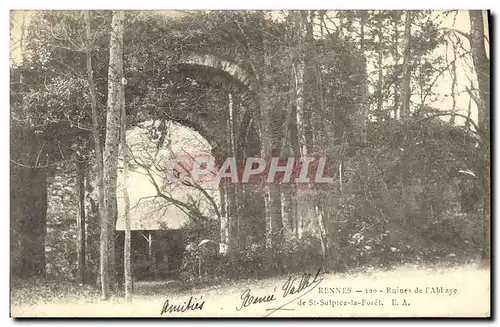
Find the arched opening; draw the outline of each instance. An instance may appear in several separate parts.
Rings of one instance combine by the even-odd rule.
[[[211,227],[220,224],[220,200],[218,184],[211,180],[193,180],[183,171],[183,178],[175,179],[170,177],[171,163],[181,162],[186,163],[186,168],[194,158],[211,156],[211,145],[198,132],[177,123],[153,121],[150,120],[139,124],[127,132],[127,144],[130,150],[128,183],[127,183],[130,206],[129,216],[131,225],[132,249],[132,259],[135,278],[140,279],[159,279],[174,278],[178,276],[186,244],[200,238],[216,238],[213,230],[195,235],[190,234],[191,227],[201,223]],[[123,241],[125,226],[125,205],[123,197],[124,182],[122,169],[118,170],[117,206],[118,214],[116,227],[117,235],[117,258],[121,266],[123,259]]]
[[[180,260],[186,251],[186,245],[208,239],[219,244],[219,251],[236,251],[240,246],[260,240],[264,236],[260,231],[265,228],[264,211],[264,202],[257,186],[219,183],[215,178],[208,181],[188,180],[171,182],[168,178],[171,160],[180,160],[192,164],[199,156],[211,157],[216,164],[230,157],[256,156],[260,154],[260,143],[257,128],[253,123],[252,110],[255,106],[253,93],[254,83],[253,78],[236,65],[212,56],[203,57],[171,66],[161,84],[150,89],[145,96],[133,104],[138,108],[134,113],[134,118],[127,135],[127,142],[133,156],[129,162],[131,168],[128,186],[130,191],[131,209],[130,213],[133,244],[138,244],[132,253],[137,278],[160,279],[177,277],[180,267]],[[123,253],[124,207],[118,184],[117,255],[119,266],[123,261]]]

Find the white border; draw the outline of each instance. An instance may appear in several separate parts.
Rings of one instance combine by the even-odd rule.
[[[1,12],[1,18],[4,28],[1,33],[3,49],[0,51],[2,72],[1,87],[3,106],[0,122],[3,126],[0,129],[0,151],[4,155],[0,161],[0,196],[1,202],[0,229],[3,234],[1,238],[3,245],[0,250],[0,264],[6,268],[1,269],[1,280],[0,289],[2,326],[14,324],[14,320],[9,318],[9,307],[10,301],[9,286],[9,271],[6,267],[9,261],[9,219],[10,215],[9,206],[10,201],[9,184],[10,184],[8,159],[9,155],[9,92],[8,83],[9,37],[9,9],[16,9],[158,9],[166,10],[187,9],[329,9],[492,9],[493,15],[500,13],[498,1],[487,1],[483,0],[469,1],[460,0],[448,1],[423,0],[410,2],[398,0],[381,1],[377,2],[365,0],[333,1],[303,1],[294,0],[282,1],[256,0],[244,2],[212,1],[201,1],[185,0],[177,2],[164,1],[166,2],[146,0],[137,1],[105,2],[101,0],[88,0],[84,2],[72,2],[51,0],[42,2],[21,0],[12,3]],[[343,325],[361,324],[369,321],[327,321],[328,324]],[[89,320],[91,324],[98,326],[107,326],[110,322],[100,322]],[[261,325],[267,325],[271,322],[259,320],[251,322]],[[498,67],[497,52],[495,51],[494,65],[496,73]],[[498,45],[498,33],[494,32],[494,45]],[[427,325],[438,322],[424,321],[419,321]],[[498,221],[494,233],[498,237]],[[133,322],[132,324],[138,326],[145,322]],[[295,323],[289,320],[282,322],[286,324]],[[159,323],[173,324],[172,320]],[[495,135],[495,144],[500,143]],[[494,200],[498,200],[498,189]],[[233,320],[224,323],[234,324]],[[455,324],[454,320],[446,323]],[[199,323],[206,324],[207,320]],[[496,155],[494,162],[498,162]],[[493,308],[492,312],[499,312]],[[496,93],[497,88],[491,92]],[[2,1],[2,7],[6,4]],[[470,323],[482,323],[480,321]],[[500,201],[495,201],[498,205]],[[222,322],[217,320],[217,324]],[[122,322],[112,322],[116,324]]]

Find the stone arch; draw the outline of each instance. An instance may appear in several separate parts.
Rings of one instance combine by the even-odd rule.
[[[247,87],[250,92],[255,92],[257,84],[257,80],[254,74],[244,69],[234,62],[221,57],[210,54],[206,54],[204,55],[193,55],[183,58],[178,61],[176,65],[185,65],[200,66],[209,67],[224,72]]]
[[[253,124],[255,120],[253,115],[256,111],[257,100],[256,96],[258,80],[254,73],[244,68],[235,62],[217,55],[209,54],[193,54],[181,58],[171,65],[173,67],[179,70],[189,69],[187,70],[209,69],[209,73],[218,73],[223,75],[231,81],[239,85],[242,91],[239,95],[244,108],[241,114],[241,118],[239,122],[239,133],[237,142],[239,146],[245,145],[250,134],[254,133],[253,138],[257,137],[257,142],[260,142],[257,131],[252,131],[252,127],[257,128]],[[206,131],[198,124],[184,120],[178,122],[194,128],[203,135],[207,135]]]

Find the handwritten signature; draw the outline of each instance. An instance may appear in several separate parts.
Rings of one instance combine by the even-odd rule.
[[[198,300],[192,296],[191,296],[188,301],[185,301],[181,304],[176,304],[170,303],[170,300],[168,299],[165,301],[161,311],[160,315],[163,315],[165,313],[182,312],[185,312],[189,310],[193,311],[196,310],[202,310],[205,303],[205,301],[201,301],[203,297],[202,295],[199,300]]]
[[[237,305],[235,310],[239,311],[243,308],[249,306],[253,304],[257,304],[265,302],[271,302],[276,300],[275,294],[274,293],[270,295],[260,296],[255,296],[251,294],[251,290],[250,289],[246,289],[241,295],[240,297],[242,301],[239,307]],[[275,293],[276,289],[275,287],[274,291]]]
[[[320,277],[321,269],[318,269],[316,274],[304,273],[300,276],[291,277],[281,286],[281,298],[291,299],[290,300],[276,308],[271,308],[265,309],[269,312],[266,315],[266,317],[279,310],[293,310],[295,309],[284,308],[289,304],[294,302],[314,289],[324,279]],[[252,290],[248,288],[240,295],[241,303],[236,308],[237,311],[255,304],[277,301],[276,286],[271,294],[261,295],[256,295],[252,294]]]

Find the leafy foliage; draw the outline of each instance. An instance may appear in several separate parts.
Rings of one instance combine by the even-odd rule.
[[[342,196],[335,219],[337,223],[329,227],[339,229],[338,252],[339,265],[347,267],[354,265],[388,265],[405,261],[465,260],[472,254],[478,254],[481,248],[481,222],[478,218],[478,199],[470,188],[480,189],[480,181],[463,172],[473,167],[472,163],[477,160],[474,151],[477,140],[462,128],[449,125],[439,120],[429,120],[425,122],[391,122],[383,126],[373,123],[370,135],[370,143],[366,148],[357,149],[354,155],[347,159],[351,163],[346,174],[346,191]],[[345,258],[352,258],[351,263]]]

